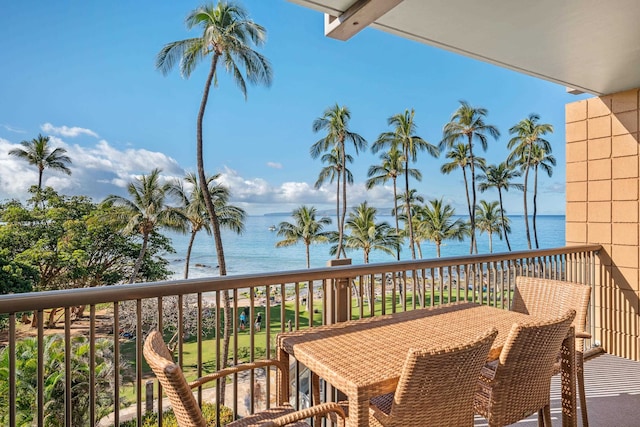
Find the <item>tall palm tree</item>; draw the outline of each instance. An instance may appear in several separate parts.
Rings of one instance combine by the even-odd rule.
[[[534,168],[534,179],[533,202],[533,215],[532,219],[535,244],[537,250],[539,247],[536,224],[537,212],[537,199],[538,177],[538,171],[540,167],[550,178],[553,173],[553,168],[556,164],[556,160],[555,157],[538,145],[532,146],[531,159],[531,164]]]
[[[184,278],[188,279],[191,253],[193,244],[197,233],[204,230],[210,236],[212,232],[203,196],[195,173],[188,173],[184,180],[174,184],[171,189],[172,193],[178,198],[181,208],[190,227],[190,237],[186,256]],[[207,177],[207,186],[212,197],[216,213],[218,215],[221,227],[228,229],[238,234],[244,232],[244,221],[247,215],[243,209],[228,204],[229,196],[229,189],[215,182],[219,178],[219,174]],[[184,183],[189,184],[189,190],[185,187]]]
[[[310,151],[311,157],[315,159],[322,153],[337,148],[337,157],[341,164],[342,198],[342,209],[337,219],[338,223],[338,242],[337,259],[343,252],[343,245],[344,225],[346,216],[347,204],[347,171],[346,164],[347,160],[346,147],[346,143],[350,142],[354,147],[356,154],[361,150],[367,148],[367,141],[360,135],[354,132],[349,129],[349,121],[351,118],[351,113],[347,107],[336,104],[332,107],[327,108],[324,112],[322,116],[314,120],[312,128],[315,133],[325,131],[326,135],[311,146]]]
[[[484,175],[478,175],[479,184],[478,188],[482,193],[490,188],[496,188],[498,192],[502,225],[505,238],[509,251],[512,251],[510,244],[506,225],[508,219],[504,215],[505,212],[503,204],[502,190],[507,191],[511,188],[519,190],[523,190],[523,184],[510,182],[515,178],[521,176],[521,172],[516,170],[513,165],[506,162],[502,162],[497,165],[490,165],[483,168]]]
[[[477,249],[475,233],[475,220],[476,200],[477,194],[475,180],[475,169],[476,163],[473,149],[475,140],[481,144],[482,149],[486,151],[488,145],[487,134],[497,140],[500,134],[496,126],[485,124],[485,118],[488,113],[487,109],[473,107],[465,101],[460,101],[460,107],[452,114],[450,121],[443,127],[443,138],[440,143],[440,148],[446,147],[451,148],[459,142],[465,143],[468,149],[469,165],[471,177],[471,197],[472,195],[470,214],[470,234],[471,240],[470,253]]]
[[[469,146],[465,143],[460,142],[453,145],[447,152],[445,157],[451,160],[441,166],[441,173],[445,174],[449,174],[460,167],[463,174],[464,183],[469,219],[471,221],[472,212],[471,207],[471,200],[469,192],[469,185],[467,173],[467,168],[470,168]],[[485,160],[481,157],[476,156],[474,159],[475,167],[481,167],[485,164]]]
[[[247,83],[270,85],[272,80],[272,70],[269,61],[253,48],[262,46],[266,39],[266,29],[249,18],[247,12],[240,6],[232,2],[220,1],[216,4],[211,3],[200,6],[189,14],[186,19],[186,24],[189,29],[199,27],[202,31],[202,36],[168,43],[161,49],[156,58],[156,67],[166,75],[178,64],[183,77],[188,78],[199,63],[211,54],[211,60],[198,113],[196,126],[197,170],[198,178],[213,231],[220,276],[226,275],[226,264],[220,230],[219,220],[215,212],[213,201],[208,192],[203,159],[203,140],[202,133],[204,116],[212,83],[217,84],[217,65],[221,59],[226,70],[230,73],[246,99],[247,95]],[[224,312],[224,323],[222,357],[216,359],[227,365],[232,319],[229,294],[226,290],[223,294]],[[224,381],[218,393],[219,403],[224,404]],[[245,75],[241,72],[244,67]]]
[[[438,258],[441,256],[441,245],[446,240],[455,240],[462,241],[468,233],[466,225],[460,218],[454,220],[455,211],[450,204],[444,204],[442,199],[431,199],[421,212],[422,220],[420,227],[419,232],[424,238],[434,242],[436,246],[436,254]]]
[[[20,143],[24,148],[16,148],[9,151],[9,155],[11,155],[25,160],[31,165],[37,166],[39,175],[38,182],[38,193],[41,190],[43,173],[46,168],[60,171],[71,176],[71,171],[68,166],[72,163],[71,159],[66,155],[66,149],[58,147],[52,150],[49,144],[50,138],[40,134],[30,141],[21,141]]]
[[[378,165],[371,165],[368,170],[368,175],[369,179],[366,182],[367,189],[371,189],[377,185],[384,184],[390,180],[392,181],[394,206],[392,211],[395,221],[395,226],[396,234],[400,235],[398,215],[397,177],[404,172],[404,163],[402,154],[397,147],[393,146],[388,151],[381,154],[379,158],[383,161]],[[409,175],[415,179],[419,180],[423,179],[421,173],[418,169],[410,168]],[[400,260],[400,249],[398,246],[397,259]]]
[[[327,179],[331,183],[336,182],[336,220],[338,221],[340,217],[340,197],[342,170],[343,165],[340,157],[338,148],[334,147],[331,151],[322,155],[321,160],[326,166],[322,168],[314,185],[317,190],[323,185]],[[346,172],[346,182],[349,184],[353,184],[354,180],[351,172],[347,167]],[[353,158],[350,154],[346,154],[346,163],[353,163]]]
[[[489,249],[492,254],[492,237],[494,233],[497,233],[500,239],[502,239],[503,228],[507,234],[510,230],[509,218],[505,219],[503,209],[499,207],[499,201],[488,202],[484,200],[481,200],[477,208],[476,217],[477,215],[477,227],[481,234],[487,232],[489,239]]]
[[[278,226],[277,235],[285,238],[276,243],[276,247],[282,247],[294,245],[301,241],[305,246],[307,268],[310,268],[310,245],[313,243],[324,242],[328,241],[330,232],[323,232],[324,226],[331,224],[331,218],[325,217],[317,218],[317,208],[303,205],[291,212],[295,223],[285,222],[281,222]]]
[[[539,122],[540,118],[538,114],[532,113],[526,118],[522,120],[509,129],[509,133],[514,136],[508,141],[507,147],[512,150],[507,160],[510,162],[517,162],[524,171],[524,185],[523,189],[524,195],[524,217],[528,249],[532,249],[529,225],[527,203],[527,191],[529,170],[531,165],[532,149],[533,146],[538,146],[547,152],[551,153],[551,144],[543,137],[547,134],[553,132],[553,125]]]
[[[414,120],[415,111],[411,109],[390,117],[388,120],[388,125],[394,127],[393,131],[382,133],[372,147],[374,153],[386,147],[395,147],[403,152],[405,183],[405,210],[407,217],[407,226],[412,259],[416,259],[414,240],[413,224],[411,218],[410,202],[408,196],[410,195],[409,178],[410,174],[409,169],[409,162],[416,162],[418,151],[426,151],[436,158],[440,154],[437,147],[415,134],[417,126]]]
[[[364,263],[369,263],[369,255],[372,250],[379,250],[389,254],[394,255],[399,248],[400,242],[399,236],[394,231],[388,223],[384,222],[376,223],[376,218],[377,210],[365,201],[352,209],[344,227],[350,232],[345,238],[345,244],[347,248],[356,249],[363,249]]]
[[[123,231],[129,234],[139,234],[142,238],[142,245],[131,275],[129,283],[133,283],[136,279],[143,261],[147,248],[150,236],[160,228],[166,228],[176,231],[184,231],[184,216],[179,209],[171,207],[167,204],[167,198],[171,190],[171,183],[161,183],[160,178],[161,169],[155,168],[149,175],[145,175],[128,184],[127,189],[131,199],[116,195],[108,195],[102,203],[122,207],[115,214],[117,218],[124,226]]]

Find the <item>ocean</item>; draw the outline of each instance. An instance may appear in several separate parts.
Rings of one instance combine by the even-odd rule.
[[[245,223],[245,232],[240,236],[223,229],[222,238],[225,251],[228,275],[259,273],[302,269],[306,269],[305,249],[303,244],[279,248],[275,247],[276,242],[283,239],[270,229],[283,221],[293,221],[289,215],[269,215],[265,216],[247,216]],[[197,236],[193,245],[189,274],[189,278],[217,276],[218,272],[213,237],[201,231]],[[543,215],[537,217],[538,237],[540,248],[552,248],[565,246],[565,215]],[[189,236],[164,231],[166,235],[171,238],[176,253],[164,255],[170,261],[171,279],[179,279],[184,277],[184,265]],[[524,220],[523,215],[510,215],[512,233],[508,236],[513,250],[527,250]],[[325,266],[328,260],[333,258],[329,253],[329,244],[312,244],[310,250],[310,263],[312,268]],[[445,241],[441,247],[441,256],[463,256],[469,254],[469,241],[460,242],[456,241]],[[393,262],[397,257],[378,251],[372,251],[370,255],[370,263]],[[423,258],[436,258],[435,244],[428,242],[422,242]],[[487,234],[480,234],[478,238],[478,253],[489,253],[489,240]],[[507,252],[506,242],[493,235],[493,252]],[[353,264],[363,264],[363,251],[352,251],[347,253],[352,259]],[[394,217],[379,215],[377,221],[386,221],[393,226]],[[401,254],[401,260],[409,260],[411,256],[408,247]],[[535,247],[531,217],[530,226],[532,246]],[[331,218],[335,225],[335,215]]]

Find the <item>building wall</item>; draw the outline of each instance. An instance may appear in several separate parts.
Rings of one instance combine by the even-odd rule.
[[[566,244],[601,244],[604,249],[599,255],[601,265],[597,272],[594,300],[595,306],[594,318],[598,336],[594,338],[601,343],[607,352],[640,361],[640,250],[640,152],[639,148],[640,88],[628,91],[571,103],[566,106]]]

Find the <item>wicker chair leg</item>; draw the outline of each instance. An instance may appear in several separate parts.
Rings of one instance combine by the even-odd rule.
[[[550,427],[552,426],[552,420],[551,416],[550,405],[547,405],[543,408],[544,418],[543,422],[544,421],[543,425]]]
[[[576,363],[577,379],[578,391],[580,399],[580,403],[582,420],[582,427],[589,427],[588,421],[587,406],[585,390],[584,375],[584,359],[582,353],[578,352],[576,356]]]
[[[544,412],[542,408],[538,410],[538,426],[540,427],[544,427],[545,423],[544,418]]]

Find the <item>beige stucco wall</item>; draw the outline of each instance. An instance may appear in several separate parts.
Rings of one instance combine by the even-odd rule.
[[[615,94],[576,102],[566,105],[566,240],[568,245],[590,243],[603,245],[604,251],[600,254],[601,266],[598,270],[595,297],[595,316],[598,338],[607,352],[640,361],[640,273],[640,192],[640,140],[638,130],[640,119],[640,88]]]

